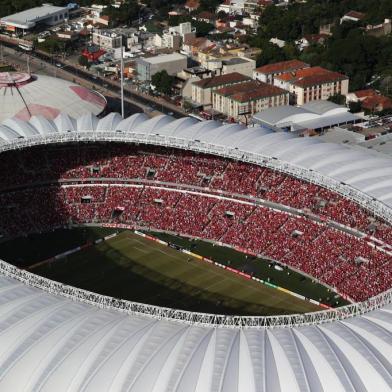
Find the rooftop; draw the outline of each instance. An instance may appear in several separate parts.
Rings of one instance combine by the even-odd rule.
[[[51,15],[60,11],[68,12],[67,7],[61,7],[49,5],[41,5],[43,6],[33,8],[1,18],[1,22],[8,24],[14,24],[23,26],[26,28],[31,28],[35,26],[35,23],[46,18],[49,18]]]
[[[266,74],[279,73],[286,72],[310,67],[308,66],[310,65],[299,60],[288,60],[290,61],[285,61],[266,65],[256,68],[257,72]]]
[[[216,94],[223,95],[232,99],[239,102],[247,102],[253,100],[274,96],[283,94],[287,94],[287,91],[272,85],[261,82],[255,81],[250,81],[221,88],[215,92]]]
[[[288,72],[285,73],[276,77],[277,79],[288,82],[299,87],[305,87],[338,81],[348,79],[348,77],[344,75],[337,72],[330,71],[321,67],[312,67],[310,68],[300,69],[296,71]]]
[[[142,60],[151,64],[157,64],[174,61],[187,59],[187,57],[181,54],[177,53],[170,53],[172,54],[167,54],[149,57],[147,58],[142,58]]]
[[[348,17],[360,20],[365,18],[366,15],[363,13],[356,11],[352,10],[350,11],[343,16]]]
[[[241,64],[248,63],[249,61],[249,60],[239,57],[233,57],[233,58],[225,60],[223,60],[223,64],[226,65],[230,65]]]
[[[194,83],[193,84],[204,89],[218,87],[228,85],[233,83],[237,83],[251,80],[250,78],[244,75],[237,72],[233,72],[233,73],[226,74],[224,75],[211,77],[203,79]]]

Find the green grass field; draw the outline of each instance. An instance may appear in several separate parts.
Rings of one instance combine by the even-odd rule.
[[[103,294],[145,303],[195,311],[216,313],[261,315],[306,312],[318,310],[317,306],[251,280],[245,279],[215,266],[192,258],[178,251],[126,231],[114,238],[74,254],[50,264],[31,269],[33,272],[61,282]]]

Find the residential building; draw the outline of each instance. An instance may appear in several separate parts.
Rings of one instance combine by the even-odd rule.
[[[352,102],[360,102],[363,109],[369,112],[379,112],[388,109],[392,109],[392,100],[389,98],[380,94],[374,89],[366,89],[348,93],[346,97],[347,103]]]
[[[241,15],[244,13],[245,7],[245,1],[243,0],[226,0],[216,8],[216,13],[222,12],[221,11],[231,15]]]
[[[252,78],[256,63],[255,60],[242,57],[233,57],[222,61],[222,65],[221,74],[227,74],[235,72],[245,75]]]
[[[78,35],[75,31],[61,31],[57,32],[57,37],[63,40],[68,41],[75,41],[77,40],[79,36]]]
[[[168,30],[164,30],[159,43],[158,38],[156,42],[161,46],[159,47],[170,48],[176,50],[176,51],[180,49],[182,45],[185,40],[195,38],[196,36],[196,29],[192,27],[191,22],[185,22],[181,23],[177,26],[170,27]]]
[[[184,6],[184,8],[190,12],[192,12],[198,9],[200,5],[200,4],[199,0],[187,0]]]
[[[197,56],[198,52],[202,50],[209,48],[214,43],[205,37],[199,37],[197,38],[188,38],[184,40],[182,47],[183,52],[190,56]]]
[[[212,107],[214,110],[224,114],[230,118],[236,121],[243,119],[247,118],[242,116],[251,115],[272,107],[287,105],[289,101],[289,93],[282,89],[269,84],[253,80],[217,89],[212,92]]]
[[[282,40],[279,39],[275,37],[276,38],[272,38],[268,41],[272,44],[279,47],[280,48],[281,48],[285,47],[286,43],[286,41]]]
[[[344,22],[358,22],[363,20],[366,16],[365,14],[360,12],[354,11],[350,11],[344,15],[340,20],[340,24],[342,24]]]
[[[192,84],[197,81],[210,76],[211,72],[202,67],[191,67],[193,68],[188,68],[181,71],[176,75],[178,90],[184,100],[190,101],[192,98]]]
[[[192,84],[192,101],[203,106],[211,106],[212,102],[212,92],[220,88],[251,80],[250,78],[246,76],[236,72],[219,76],[215,76],[203,79]]]
[[[101,15],[101,16],[94,19],[94,21],[95,25],[99,25],[107,27],[109,27],[110,23],[110,17],[107,15]]]
[[[349,78],[342,74],[319,67],[312,67],[284,73],[274,78],[274,85],[287,90],[290,92],[293,103],[300,105],[316,100],[326,100],[335,94],[348,95]]]
[[[385,19],[383,23],[376,25],[367,25],[365,30],[366,34],[376,37],[380,37],[385,36],[391,34],[392,30],[392,20],[390,19]]]
[[[161,55],[145,58],[140,58],[136,59],[136,65],[137,69],[138,79],[142,81],[150,81],[152,76],[156,73],[161,71],[166,70],[169,75],[174,75],[187,67],[187,57],[181,54],[177,53],[171,53],[173,54]]]
[[[214,24],[216,18],[215,14],[212,13],[207,11],[202,11],[197,15],[193,17],[194,20],[202,22]]]
[[[121,43],[122,37],[121,35],[111,30],[101,29],[94,29],[92,35],[92,40],[93,44],[105,49],[112,49],[119,48],[121,47]]]
[[[266,83],[273,84],[275,77],[284,73],[297,71],[301,69],[309,68],[310,65],[298,60],[288,60],[290,61],[285,61],[266,65],[256,68],[253,74],[253,79],[261,81]]]
[[[297,45],[298,50],[302,51],[308,47],[312,45],[324,45],[329,37],[329,35],[325,34],[308,34],[310,35],[305,35],[301,38],[295,41],[296,47]]]

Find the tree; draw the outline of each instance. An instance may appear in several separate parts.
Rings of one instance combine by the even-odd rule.
[[[168,95],[171,93],[173,84],[174,82],[174,77],[169,75],[166,70],[162,70],[162,71],[156,73],[152,76],[151,81],[151,85],[153,85],[157,91],[163,94]]]
[[[339,105],[345,105],[346,99],[344,95],[340,94],[336,94],[334,95],[329,97],[328,100]]]
[[[87,58],[85,56],[81,55],[78,59],[79,66],[80,65],[84,67],[87,67],[88,69],[89,65],[89,62]]]
[[[349,111],[352,113],[357,113],[361,111],[362,110],[361,101],[355,102],[351,101],[353,102],[349,102]]]
[[[257,66],[261,66],[266,64],[278,62],[287,60],[288,59],[286,54],[284,50],[276,45],[273,44],[269,42],[264,42],[261,46],[262,53],[261,51],[261,53],[256,60]]]

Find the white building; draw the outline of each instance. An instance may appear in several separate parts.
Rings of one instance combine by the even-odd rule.
[[[107,50],[119,48],[121,47],[121,39],[122,41],[121,35],[111,30],[95,29],[94,30],[92,36],[92,42],[96,45]]]
[[[24,34],[26,30],[32,30],[38,25],[46,25],[53,26],[65,22],[69,16],[69,12],[67,7],[59,7],[46,4],[39,7],[32,8],[15,14],[10,15],[0,19],[0,25],[5,26],[6,30],[17,32],[21,30]]]
[[[196,29],[192,27],[191,22],[185,22],[180,24],[177,26],[171,26],[168,30],[164,30],[162,36],[157,34],[156,43],[158,47],[171,48],[175,50],[179,50],[185,40],[196,37]]]
[[[284,73],[274,78],[274,85],[289,91],[290,92],[294,102],[298,105],[302,105],[312,101],[321,100],[326,100],[332,96],[337,95],[347,95],[349,86],[349,78],[342,74],[319,67],[312,67],[290,72]]]
[[[227,60],[222,60],[222,67],[221,74],[227,74],[235,72],[245,75],[252,78],[256,63],[255,60],[242,57],[234,57]]]
[[[145,58],[139,58],[136,60],[137,68],[137,72],[139,80],[144,81],[150,81],[152,76],[156,73],[161,71],[166,70],[169,75],[174,75],[187,67],[187,57],[178,53],[171,53],[173,54],[161,55]]]
[[[309,65],[301,61],[297,60],[291,60],[275,63],[269,64],[256,68],[253,74],[253,79],[261,81],[267,83],[274,84],[274,78],[277,76],[287,72],[293,72],[302,69],[311,67]]]

